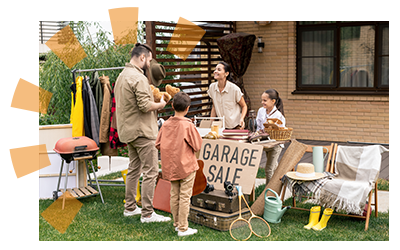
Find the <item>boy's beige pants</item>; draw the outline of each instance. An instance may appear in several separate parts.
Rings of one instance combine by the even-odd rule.
[[[192,195],[193,186],[195,178],[196,170],[187,177],[181,180],[171,181],[171,187],[170,196],[171,194],[170,202],[170,206],[174,221],[174,227],[178,227],[178,230],[182,232],[186,231],[188,228],[188,218],[190,207],[190,199]]]

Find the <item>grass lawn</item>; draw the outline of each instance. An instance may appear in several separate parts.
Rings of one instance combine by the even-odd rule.
[[[99,196],[86,198],[79,200],[83,205],[64,234],[60,233],[49,224],[40,214],[53,203],[53,200],[39,200],[39,241],[46,241],[233,241],[228,231],[222,232],[193,223],[189,222],[190,227],[198,229],[198,233],[194,235],[185,237],[178,237],[174,230],[172,221],[163,223],[140,223],[140,216],[128,217],[123,217],[124,203],[123,205],[125,187],[119,187],[101,186],[105,204],[102,204]],[[371,215],[368,232],[364,231],[365,222],[350,218],[339,216],[331,216],[326,229],[319,232],[302,228],[308,223],[309,213],[304,211],[294,210],[289,210],[283,215],[281,223],[275,224],[270,223],[271,235],[265,239],[261,239],[253,235],[248,241],[264,240],[269,241],[389,241],[389,213],[379,213],[378,218]],[[155,212],[172,218],[171,214],[161,211]],[[311,207],[311,204],[300,204],[305,207]],[[290,206],[290,199],[284,203]],[[115,178],[115,173],[108,178]],[[263,190],[259,188],[258,193]]]

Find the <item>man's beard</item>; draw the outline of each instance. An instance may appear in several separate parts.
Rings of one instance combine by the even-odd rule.
[[[142,70],[145,72],[150,68],[148,66],[146,62],[143,66]]]

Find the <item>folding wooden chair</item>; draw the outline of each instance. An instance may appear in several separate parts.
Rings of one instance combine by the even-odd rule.
[[[378,185],[375,181],[374,186],[368,195],[368,199],[366,215],[358,215],[352,214],[332,213],[334,215],[357,218],[360,219],[365,219],[365,231],[368,230],[370,215],[372,205],[375,206],[375,217],[378,217]],[[335,163],[338,145],[333,142],[329,148],[328,146],[329,150],[328,158],[326,166],[325,171],[332,173],[336,172],[335,171]],[[292,193],[293,204],[292,209],[294,209],[306,211],[310,211],[310,209],[296,207],[296,203],[293,190]],[[283,202],[285,195],[286,186],[287,184],[285,183],[282,193],[281,198]],[[308,148],[306,152],[312,152],[313,145],[308,145]],[[372,203],[372,195],[373,191],[375,193],[374,198],[374,203]],[[326,152],[325,148],[323,152]]]
[[[335,159],[337,148],[337,144],[332,142],[330,146],[322,146],[324,147],[323,149],[323,153],[326,153],[328,148],[327,164],[326,162],[326,164],[325,171],[333,173],[334,171],[334,164],[333,164]],[[307,143],[307,148],[306,153],[312,153],[313,151],[313,147],[317,146],[321,146],[323,145],[308,145]],[[296,200],[294,196],[293,195],[294,193],[292,189],[292,194],[293,202],[292,207],[293,209],[297,209],[304,210],[304,209],[296,207]],[[283,188],[282,190],[281,199],[283,203],[284,199],[286,191],[287,184],[285,183]],[[291,171],[295,171],[294,167]],[[310,198],[308,197],[307,197],[305,198]]]

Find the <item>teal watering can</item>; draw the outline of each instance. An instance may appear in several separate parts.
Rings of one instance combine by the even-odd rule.
[[[268,188],[265,192],[265,202],[263,218],[268,222],[273,223],[280,223],[282,217],[286,210],[291,208],[292,207],[288,206],[282,209],[282,203],[279,197],[276,192]],[[267,194],[268,190],[269,191],[276,195],[275,196],[275,197],[271,196],[267,196]]]

